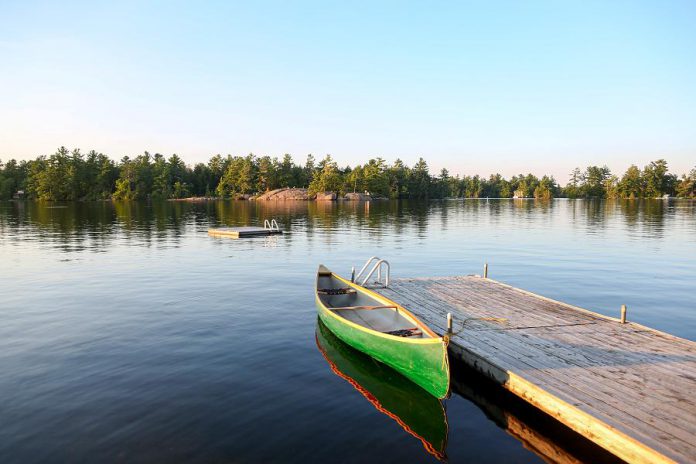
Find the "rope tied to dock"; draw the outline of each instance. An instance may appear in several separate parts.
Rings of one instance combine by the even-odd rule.
[[[502,324],[507,323],[508,319],[507,318],[489,317],[478,317],[474,318],[470,318],[464,319],[459,330],[456,331],[446,332],[442,337],[444,345],[444,351],[442,365],[443,370],[448,362],[447,349],[449,345],[451,336],[459,334],[463,330],[464,330],[467,323],[471,321],[477,320],[497,322]]]
[[[463,320],[458,330],[447,333],[448,338],[452,335],[456,335],[460,333],[465,329],[468,322],[475,321],[489,321],[498,323],[502,324],[506,324],[509,320],[507,318],[493,317],[474,317],[468,318]]]
[[[449,368],[448,348],[450,341],[449,334],[448,336],[447,334],[442,337],[444,346],[443,353],[441,369]]]

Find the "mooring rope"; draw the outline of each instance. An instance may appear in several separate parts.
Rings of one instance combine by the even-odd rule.
[[[470,318],[464,319],[461,323],[459,330],[446,333],[449,339],[449,336],[456,335],[466,328],[465,326],[468,322],[477,320],[480,321],[490,321],[499,323],[504,324],[508,322],[508,318],[490,317],[474,317]]]
[[[449,339],[449,335],[445,334],[442,338],[443,338],[443,345],[444,343],[443,352],[443,356],[441,368],[443,371],[447,367],[449,372],[448,351]]]
[[[450,332],[445,332],[442,337],[444,345],[442,365],[441,367],[443,370],[447,364],[448,366],[448,360],[447,349],[450,342],[450,337],[458,334],[465,329],[466,323],[475,320],[489,321],[501,323],[502,324],[507,323],[508,319],[507,318],[489,317],[478,317],[474,318],[470,318],[464,319],[459,330]]]

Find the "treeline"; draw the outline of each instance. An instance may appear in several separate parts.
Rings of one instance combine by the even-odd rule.
[[[569,182],[563,191],[564,195],[570,198],[624,198],[628,199],[641,198],[657,198],[667,195],[688,198],[696,198],[696,168],[692,169],[689,174],[683,174],[680,179],[677,175],[669,173],[667,162],[663,159],[651,162],[641,170],[635,165],[631,165],[621,178],[612,174],[608,167],[589,166],[584,172],[577,168],[571,173]]]
[[[667,161],[657,160],[642,169],[632,165],[621,178],[613,175],[607,167],[590,166],[584,171],[577,169],[571,174],[569,183],[563,189],[552,176],[516,175],[507,180],[497,173],[488,177],[472,176],[451,176],[445,168],[437,175],[432,175],[425,160],[421,159],[413,166],[408,166],[398,159],[391,164],[380,158],[371,159],[365,164],[341,168],[329,155],[317,162],[311,154],[303,164],[296,164],[288,153],[282,159],[265,156],[214,156],[207,162],[189,166],[177,155],[169,156],[144,154],[131,158],[127,156],[116,162],[104,154],[93,151],[84,154],[78,149],[70,151],[62,146],[56,153],[29,161],[0,163],[0,199],[8,199],[19,195],[42,200],[88,200],[119,199],[128,200],[182,198],[191,196],[224,197],[259,193],[283,187],[306,187],[313,193],[327,191],[341,193],[369,191],[374,197],[419,199],[455,197],[476,198],[486,197],[495,198],[530,197],[545,199],[562,196],[573,198],[656,198],[666,194],[692,198],[696,196],[696,168],[679,178],[668,172]]]

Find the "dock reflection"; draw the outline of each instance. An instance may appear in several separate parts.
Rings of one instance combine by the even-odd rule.
[[[446,453],[448,434],[448,425],[446,413],[442,402],[391,368],[354,349],[337,338],[318,320],[316,330],[316,338],[317,346],[334,373],[349,383],[380,412],[394,420],[408,433],[421,441],[426,451],[440,461],[447,461]]]
[[[447,451],[449,428],[446,405],[392,369],[344,343],[334,335],[318,320],[315,333],[317,346],[333,372],[350,384],[380,412],[391,418],[409,434],[420,440],[425,450],[440,461],[448,461]],[[534,408],[458,361],[452,360],[452,393],[474,403],[494,423],[547,463],[618,463],[622,461],[544,413]]]
[[[623,461],[536,408],[521,400],[509,392],[459,361],[451,359],[451,384],[452,392],[470,401],[483,411],[489,419],[521,443],[525,448],[534,453],[547,463],[577,464],[582,463],[622,463]]]

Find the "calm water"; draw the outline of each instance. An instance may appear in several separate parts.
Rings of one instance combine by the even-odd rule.
[[[494,279],[617,317],[621,303],[629,306],[629,319],[696,341],[696,203],[687,201],[595,202],[557,200],[552,202],[473,200],[423,203],[322,204],[312,203],[256,204],[252,202],[79,204],[0,203],[0,462],[319,462],[437,462],[427,444],[453,462],[541,462],[540,456],[529,450],[538,439],[577,459],[602,457],[582,440],[466,372],[458,373],[455,394],[441,407],[418,395],[392,389],[403,381],[321,332],[313,302],[313,278],[319,262],[346,274],[372,254],[390,259],[393,277],[480,273],[485,260]],[[289,235],[239,240],[210,238],[206,232],[209,226],[260,224],[275,217]],[[399,409],[405,400],[421,405],[428,417],[408,417]],[[532,438],[519,435],[520,424],[533,432]],[[368,398],[378,399],[382,412]]]

